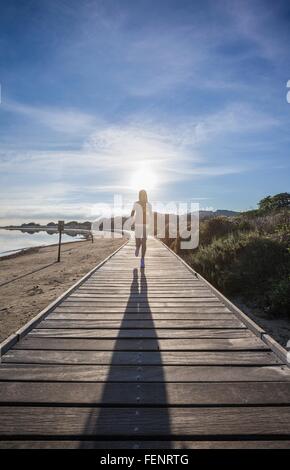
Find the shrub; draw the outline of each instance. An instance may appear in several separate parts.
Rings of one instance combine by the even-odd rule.
[[[200,245],[207,245],[211,243],[215,238],[219,238],[228,234],[236,230],[234,223],[229,219],[225,217],[220,216],[205,220],[205,221],[201,222],[200,227]]]
[[[279,280],[276,280],[273,284],[271,289],[269,293],[269,309],[271,313],[278,314],[290,315],[290,274],[289,276]]]
[[[273,314],[290,314],[290,222],[289,193],[283,193],[268,197],[260,202],[259,209],[245,212],[233,217],[226,217],[222,216],[212,217],[200,221],[200,246],[194,250],[182,250],[179,236],[175,239],[165,238],[165,242],[176,252],[180,254],[195,270],[199,272],[224,293],[230,296],[238,296],[250,306],[256,305]]]
[[[279,281],[287,276],[290,271],[290,254],[285,245],[274,239],[259,236],[256,232],[244,233],[239,232],[232,234],[226,238],[214,240],[210,245],[199,248],[196,254],[192,254],[190,258],[190,263],[194,268],[225,293],[229,295],[239,295],[245,299],[254,300],[265,307],[269,301],[268,299],[273,298],[270,302],[274,302],[275,295],[274,292],[278,292]],[[285,289],[284,283],[279,289]],[[277,285],[276,289],[273,290],[273,285]]]
[[[254,217],[247,212],[240,216],[240,225],[244,221],[252,231],[256,231],[262,234],[272,234],[282,229],[290,234],[290,212],[287,208],[279,211],[269,213],[261,215],[258,211]]]
[[[265,212],[278,209],[285,208],[289,208],[290,206],[290,194],[286,192],[284,193],[280,193],[273,196],[268,196],[264,198],[258,203],[259,209],[261,211],[265,211]]]

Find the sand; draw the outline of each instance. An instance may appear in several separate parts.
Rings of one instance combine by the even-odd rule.
[[[234,298],[230,300],[236,305],[248,316],[271,336],[286,349],[290,349],[290,342],[288,347],[287,344],[290,340],[290,319],[285,316],[272,315],[257,308],[251,307],[246,306],[239,298]]]
[[[0,257],[0,341],[4,340],[27,322],[86,274],[90,270],[125,242],[123,238],[114,239],[101,237],[95,239],[93,245],[90,241],[67,243],[63,245],[61,263],[56,263],[58,246],[50,246],[39,248],[33,248],[19,255],[4,259]]]

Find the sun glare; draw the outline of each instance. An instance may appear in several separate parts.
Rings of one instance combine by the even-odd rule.
[[[139,189],[151,190],[155,189],[157,185],[157,178],[156,173],[154,173],[151,169],[147,168],[141,168],[133,173],[131,176],[130,184],[130,188],[136,191],[141,190]]]

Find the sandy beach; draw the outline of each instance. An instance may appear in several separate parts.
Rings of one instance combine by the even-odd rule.
[[[0,260],[0,341],[4,340],[37,314],[95,266],[125,242],[125,238],[96,238],[93,245],[90,241],[67,243],[62,247],[61,263],[56,263],[58,246],[50,246],[39,248],[33,248],[19,255]]]

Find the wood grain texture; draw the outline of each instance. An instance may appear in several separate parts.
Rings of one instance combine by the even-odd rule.
[[[214,320],[218,318],[220,320],[231,320],[236,318],[232,313],[207,313],[209,312],[201,313],[194,313],[190,312],[186,313],[157,313],[151,314],[151,312],[145,313],[137,313],[133,312],[128,315],[126,311],[126,320],[150,320],[151,322],[157,320]],[[48,320],[103,320],[104,318],[107,320],[123,320],[124,316],[124,313],[107,312],[108,313],[60,313],[59,312],[50,314],[45,318]]]
[[[85,351],[31,350],[9,350],[3,358],[3,363],[36,364],[80,364],[119,365],[154,365],[162,367],[168,365],[231,365],[235,364],[242,365],[270,365],[283,363],[272,352],[262,351],[177,351],[170,352],[164,351],[155,352],[153,351]]]
[[[31,365],[19,364],[15,365],[11,364],[3,363],[0,368],[0,381],[57,381],[80,382],[162,382],[268,382],[276,381],[290,382],[290,372],[288,366],[193,366],[123,366],[113,365],[109,366],[101,365]]]
[[[234,314],[225,307],[221,306],[214,306],[210,304],[203,303],[202,305],[187,306],[171,307],[161,307],[149,305],[143,306],[138,305],[138,309],[135,307],[126,306],[126,308],[116,305],[105,308],[100,305],[94,306],[86,306],[82,305],[78,306],[74,306],[61,304],[60,306],[55,308],[54,313],[101,313],[105,316],[111,313],[118,313],[124,315],[124,314],[135,313],[136,315],[136,309],[139,314],[142,313],[150,313],[152,314],[157,313],[161,314],[168,313],[178,314],[179,313],[222,313],[224,312]]]
[[[80,441],[76,440],[34,440],[0,441],[0,449],[90,449],[130,449],[134,450],[143,449],[180,449],[184,450],[189,449],[290,449],[290,440],[254,440],[250,438],[250,440],[229,440],[225,441],[221,440],[187,440],[189,439],[179,441],[173,438],[172,440],[139,440],[135,438],[134,439],[125,441],[120,439],[116,440],[84,440]]]
[[[60,350],[79,351],[83,350],[102,351],[113,351],[131,350],[136,351],[140,350],[155,351],[159,350],[170,351],[174,351],[203,350],[207,351],[230,350],[263,350],[270,349],[260,339],[254,336],[243,338],[236,338],[230,339],[216,338],[202,339],[198,338],[192,339],[159,339],[157,340],[148,338],[142,339],[120,339],[116,340],[106,339],[72,339],[60,338],[56,339],[52,338],[40,338],[29,336],[24,338],[15,345],[12,349],[49,350]]]
[[[276,436],[286,435],[290,439],[290,407],[253,407],[209,408],[205,407],[197,408],[138,408],[134,407],[120,408],[103,408],[47,407],[9,407],[1,406],[0,436],[9,436],[13,435],[28,436],[128,436],[226,436],[232,435],[241,436]]]
[[[7,382],[1,384],[0,393],[0,404],[14,403],[33,404],[37,403],[66,404],[110,405],[130,405],[134,406],[157,405],[169,406],[184,405],[198,406],[203,405],[212,405],[216,406],[227,405],[287,405],[290,400],[290,383],[273,382],[225,383],[167,383],[166,388],[166,394],[164,394],[164,386],[160,383],[147,383],[137,384],[133,382],[129,383],[112,383],[106,389],[106,383],[43,383]]]
[[[153,239],[148,241],[145,271],[139,269],[139,259],[134,256],[134,244],[132,240],[63,301],[3,356],[0,366],[0,448],[165,448],[290,448],[290,370],[259,336],[259,331],[250,331],[240,317],[227,306],[205,282],[199,279],[179,260],[159,242]]]
[[[115,328],[105,329],[72,329],[74,328],[64,329],[35,328],[32,332],[27,335],[30,337],[43,337],[66,338],[147,338],[166,338],[170,339],[187,338],[242,338],[254,335],[248,329],[244,328],[233,329],[229,328],[227,329],[219,328],[213,329],[206,328],[194,329],[194,328],[183,330],[185,329],[157,329],[153,328],[143,329],[123,329],[119,330]]]
[[[245,325],[238,319],[234,318],[229,320],[222,320],[217,319],[213,320],[158,320],[154,321],[150,320],[100,320],[96,321],[92,320],[44,320],[38,325],[38,329],[79,329],[83,328],[86,329],[90,328],[94,330],[100,328],[102,329],[107,328],[120,329],[124,328],[143,329],[149,328],[150,329],[155,328],[159,329],[164,328],[180,329],[195,328],[245,328]]]

